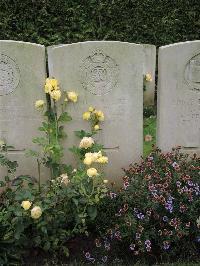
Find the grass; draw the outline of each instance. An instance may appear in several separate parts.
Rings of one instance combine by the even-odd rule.
[[[144,139],[146,135],[151,135],[152,137],[152,141],[144,141],[144,145],[143,152],[144,157],[146,157],[151,151],[153,143],[154,144],[156,144],[156,116],[151,116],[148,118],[144,118],[144,127],[143,129]]]

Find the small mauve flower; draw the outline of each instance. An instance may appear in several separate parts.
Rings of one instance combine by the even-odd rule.
[[[146,240],[145,243],[145,245],[150,246],[151,245],[151,241],[150,240]]]
[[[134,255],[138,256],[136,255],[139,255],[139,251],[135,251],[134,254]]]
[[[99,239],[96,239],[95,241],[96,247],[101,247],[101,243]]]
[[[130,244],[129,249],[130,247],[130,250],[134,251],[135,249],[135,244]]]
[[[107,241],[105,241],[104,243],[104,247],[108,252],[110,249],[110,243]]]
[[[164,241],[163,244],[163,246],[164,250],[168,250],[170,247],[170,245],[168,241]]]
[[[151,142],[153,138],[152,135],[148,134],[146,136],[145,134],[144,141],[147,142]]]
[[[150,252],[151,251],[151,247],[149,246],[146,247],[147,252]]]
[[[102,262],[105,263],[107,262],[107,258],[109,258],[107,256],[103,256],[102,258]]]

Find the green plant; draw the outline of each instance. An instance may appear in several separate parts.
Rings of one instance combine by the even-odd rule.
[[[199,221],[200,199],[200,185],[199,181],[200,159],[196,154],[190,157],[189,155],[181,153],[179,148],[174,149],[168,153],[162,153],[159,149],[155,148],[150,155],[139,164],[132,165],[129,169],[125,170],[125,175],[123,179],[123,187],[120,192],[113,193],[111,190],[109,196],[101,203],[101,207],[97,221],[98,230],[103,237],[96,242],[97,246],[101,250],[100,254],[110,254],[120,252],[122,249],[127,250],[126,253],[136,260],[150,261],[155,263],[157,261],[165,262],[175,261],[177,257],[181,260],[193,260],[199,261],[200,225]],[[105,219],[104,210],[105,206],[107,209],[107,219]],[[106,233],[102,234],[103,230]],[[101,217],[101,210],[103,213]]]
[[[45,102],[41,100],[36,101],[35,106],[44,116],[45,120],[39,128],[40,131],[44,133],[44,137],[38,137],[33,139],[33,142],[39,145],[41,149],[40,148],[40,152],[31,150],[29,154],[37,158],[39,179],[40,181],[40,165],[43,164],[50,169],[51,175],[51,179],[58,177],[61,173],[66,171],[68,167],[66,164],[60,163],[63,156],[63,151],[62,140],[67,137],[66,133],[64,131],[64,124],[72,119],[66,110],[69,101],[76,103],[78,96],[73,92],[63,92],[62,95],[57,80],[47,78],[45,86],[45,90],[47,101],[47,109]],[[56,104],[59,100],[59,105]]]

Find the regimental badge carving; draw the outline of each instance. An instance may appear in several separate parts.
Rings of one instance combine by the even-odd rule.
[[[17,64],[13,59],[8,56],[4,54],[0,54],[0,96],[3,96],[11,93],[15,90],[19,83],[20,79],[20,73],[19,68]]]
[[[190,89],[200,92],[200,54],[197,54],[197,55],[191,58],[187,64],[185,70],[185,78],[188,84]]]
[[[113,59],[109,56],[105,54],[100,50],[95,50],[92,54],[85,59],[83,61],[80,67],[81,81],[83,87],[91,93],[99,96],[104,95],[110,92],[116,85],[118,81],[119,69],[119,67],[115,60]]]

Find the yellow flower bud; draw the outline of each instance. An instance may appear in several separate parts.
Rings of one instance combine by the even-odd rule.
[[[99,121],[104,121],[104,115],[102,111],[97,111],[97,113],[96,114]]]
[[[96,162],[103,164],[109,163],[108,162],[108,157],[104,156],[102,156],[96,160],[98,161]]]
[[[95,125],[94,128],[95,131],[98,131],[100,129],[99,125]]]
[[[69,91],[71,92],[67,92],[68,99],[73,102],[76,103],[78,99],[78,94],[77,94],[73,91]]]
[[[58,101],[61,97],[61,91],[59,90],[54,90],[50,92],[50,94],[51,98],[55,100],[56,101]]]
[[[151,74],[149,73],[148,72],[145,76],[145,80],[148,82],[152,82],[153,79],[152,78]]]
[[[89,112],[93,112],[95,110],[91,105],[88,109]]]
[[[40,109],[44,107],[45,103],[43,100],[37,100],[35,103],[35,107],[36,109]]]
[[[83,115],[83,120],[89,120],[91,115],[90,116],[90,112],[84,112]]]
[[[87,175],[90,177],[97,176],[98,174],[97,170],[94,168],[89,168],[87,171]]]
[[[109,182],[106,178],[104,181],[103,179],[103,183],[106,184]]]
[[[32,203],[29,201],[22,201],[21,205],[25,211],[26,210],[27,210],[31,207]]]
[[[33,219],[37,219],[40,218],[41,214],[42,216],[42,211],[40,207],[39,206],[35,206],[31,211],[31,216]]]

